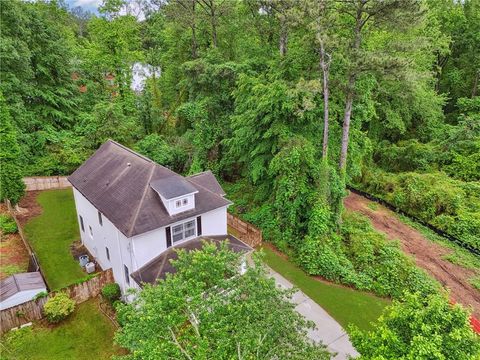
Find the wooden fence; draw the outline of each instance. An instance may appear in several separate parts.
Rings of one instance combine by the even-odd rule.
[[[32,300],[4,310],[0,311],[0,333],[4,333],[11,329],[33,321],[43,318],[43,307],[47,300],[55,295],[56,292],[51,292],[45,297],[36,300]],[[102,272],[93,278],[81,283],[71,285],[59,291],[64,292],[78,304],[82,303],[89,299],[99,295],[104,285],[114,282],[113,273],[111,269],[109,269]]]
[[[68,188],[72,186],[68,180],[66,176],[48,176],[44,177],[28,177],[22,178],[26,186],[26,191],[44,190],[53,189],[59,189]]]
[[[232,230],[232,235],[234,235],[249,246],[254,247],[261,245],[262,241],[262,231],[254,226],[227,212],[227,221],[228,227]]]

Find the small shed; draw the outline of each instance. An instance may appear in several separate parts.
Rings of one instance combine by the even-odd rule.
[[[0,310],[2,310],[18,305],[31,300],[39,293],[48,291],[46,285],[40,272],[30,272],[26,273],[21,273],[13,275],[0,281]]]

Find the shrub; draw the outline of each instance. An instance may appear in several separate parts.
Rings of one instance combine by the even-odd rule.
[[[5,234],[9,234],[16,233],[18,230],[16,223],[13,218],[8,215],[2,214],[0,216],[0,230]]]
[[[109,283],[104,286],[102,290],[102,294],[109,302],[113,304],[116,301],[120,299],[121,293],[119,285],[116,283]]]
[[[75,301],[69,298],[67,294],[60,292],[46,302],[44,306],[44,313],[47,319],[51,323],[57,323],[69,316],[73,312],[75,308]]]

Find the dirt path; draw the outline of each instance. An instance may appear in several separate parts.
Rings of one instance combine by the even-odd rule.
[[[396,239],[400,241],[403,250],[414,257],[417,265],[425,270],[443,285],[451,290],[451,296],[453,300],[467,306],[472,305],[476,318],[480,318],[480,292],[474,288],[467,280],[475,275],[475,271],[461,267],[441,258],[442,256],[453,251],[429,240],[424,237],[419,231],[400,221],[394,213],[379,204],[377,210],[373,210],[367,206],[371,201],[355,193],[351,193],[344,201],[345,206],[348,210],[360,212],[370,218],[374,227],[378,230],[386,234],[389,239]]]

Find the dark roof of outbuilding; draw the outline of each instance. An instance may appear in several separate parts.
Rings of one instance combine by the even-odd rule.
[[[126,236],[130,237],[144,233],[166,225],[216,209],[231,204],[231,202],[206,188],[191,181],[139,154],[113,141],[109,140],[105,143],[68,178],[71,184],[86,198]],[[158,194],[152,188],[150,184],[165,178],[176,179],[180,182],[189,182],[198,191],[195,195],[195,208],[172,216],[166,210]]]
[[[0,281],[0,301],[3,301],[19,292],[29,290],[41,289],[46,288],[46,285],[40,273],[41,272],[31,272],[27,273],[23,273],[15,274],[4,279]]]
[[[246,253],[253,250],[251,247],[231,235],[218,235],[214,236],[202,236],[189,240],[178,245],[171,247],[147,263],[139,269],[131,274],[131,277],[140,285],[143,283],[155,284],[158,279],[165,279],[167,273],[175,273],[176,269],[172,266],[171,261],[178,258],[177,252],[174,250],[182,249],[189,251],[196,250],[202,248],[204,242],[213,243],[219,246],[222,241],[228,240],[228,247],[235,252],[242,252]]]
[[[203,172],[189,176],[188,179],[196,184],[200,185],[217,194],[222,196],[226,195],[226,194],[217,180],[214,174],[209,170],[204,172]]]

